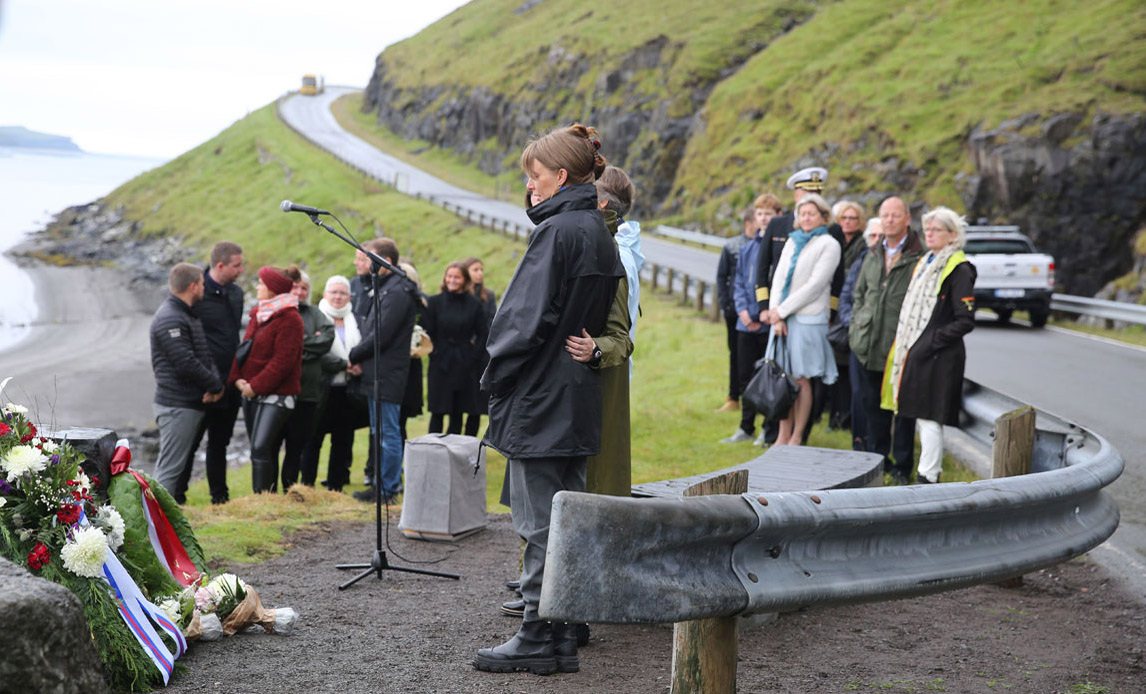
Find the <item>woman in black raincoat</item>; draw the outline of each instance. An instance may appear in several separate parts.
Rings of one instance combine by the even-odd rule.
[[[578,124],[552,132],[528,144],[522,156],[522,168],[529,177],[527,188],[542,200],[527,211],[537,226],[530,235],[528,247],[505,292],[491,328],[487,346],[490,361],[480,384],[490,395],[490,421],[486,442],[508,458],[511,506],[515,531],[526,541],[521,582],[524,610],[522,626],[514,637],[500,646],[480,650],[474,660],[475,669],[497,672],[528,670],[535,675],[578,670],[576,631],[571,625],[543,622],[537,612],[542,581],[553,497],[560,490],[585,491],[587,457],[599,453],[601,432],[601,374],[590,365],[600,354],[589,355],[590,362],[579,362],[564,348],[567,335],[600,335],[624,269],[598,206],[594,182],[606,165],[595,130]]]

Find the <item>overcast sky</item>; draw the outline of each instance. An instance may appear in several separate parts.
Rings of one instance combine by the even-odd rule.
[[[323,73],[327,83],[366,86],[377,54],[389,44],[409,36],[464,4],[462,0],[93,0],[0,0],[0,125],[20,125],[36,130],[71,137],[88,152],[173,157],[212,137],[238,119],[299,85],[302,73]]]

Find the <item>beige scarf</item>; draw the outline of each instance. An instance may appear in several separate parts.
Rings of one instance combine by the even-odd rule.
[[[937,253],[931,252],[921,258],[914,269],[899,315],[894,346],[890,378],[896,403],[898,402],[899,380],[906,356],[929,322],[938,299],[938,292],[942,275],[948,260],[958,249],[949,245]]]

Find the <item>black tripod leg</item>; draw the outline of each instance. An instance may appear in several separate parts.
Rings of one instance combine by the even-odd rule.
[[[387,566],[386,569],[390,570],[420,574],[434,576],[456,580],[460,580],[460,576],[456,574],[419,569],[394,566]]]
[[[339,590],[344,590],[353,585],[364,578],[377,571],[375,568],[372,567],[365,570],[365,571],[339,586]],[[338,568],[344,568],[343,566]],[[381,576],[379,571],[379,577]]]

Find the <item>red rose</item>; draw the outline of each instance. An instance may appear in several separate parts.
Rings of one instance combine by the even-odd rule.
[[[0,422],[0,436],[4,436],[9,434],[12,430],[10,426],[5,423]]]
[[[68,525],[73,525],[79,521],[81,514],[81,508],[77,505],[66,504],[60,507],[57,512],[57,519],[61,524]]]
[[[51,556],[50,552],[46,546],[42,543],[37,543],[33,550],[28,555],[28,564],[31,569],[37,570],[50,562]]]

